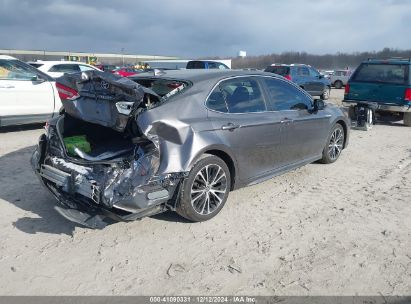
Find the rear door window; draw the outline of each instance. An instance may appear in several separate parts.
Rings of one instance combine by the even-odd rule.
[[[224,97],[229,113],[239,113],[262,112],[266,111],[266,106],[263,97],[261,89],[257,81],[250,77],[240,77],[227,80],[220,83],[219,87]]]
[[[406,84],[408,80],[408,65],[394,64],[362,64],[357,70],[353,78],[354,81],[365,82],[373,82],[395,84]]]

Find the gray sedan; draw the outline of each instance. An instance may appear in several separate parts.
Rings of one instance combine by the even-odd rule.
[[[348,143],[350,122],[338,107],[316,100],[290,81],[270,73],[231,70],[219,71],[188,70],[145,73],[129,79],[106,73],[86,72],[76,75],[68,75],[57,80],[57,87],[65,109],[61,115],[49,122],[47,132],[41,139],[32,159],[32,166],[45,186],[58,199],[56,210],[68,219],[90,227],[104,227],[107,217],[119,220],[133,220],[172,209],[189,220],[200,221],[211,219],[223,208],[230,191],[260,182],[312,162],[332,163],[336,161]]]

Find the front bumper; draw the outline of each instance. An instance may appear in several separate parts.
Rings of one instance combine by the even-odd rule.
[[[411,112],[411,105],[398,105],[392,104],[382,103],[375,101],[366,101],[352,100],[348,100],[344,99],[342,102],[344,106],[354,106],[358,104],[364,104],[370,106],[372,109],[381,111],[396,112]]]
[[[117,221],[129,221],[152,215],[166,210],[168,202],[174,197],[174,193],[185,174],[178,173],[160,177],[152,175],[154,169],[150,169],[151,159],[145,162],[144,156],[142,161],[133,163],[130,169],[121,168],[102,170],[100,165],[98,169],[74,164],[54,156],[47,155],[47,139],[44,134],[40,139],[38,147],[34,152],[31,159],[32,167],[44,186],[53,194],[59,203],[55,208],[59,213],[69,220],[91,228],[102,228],[107,224],[105,219],[110,218]]]

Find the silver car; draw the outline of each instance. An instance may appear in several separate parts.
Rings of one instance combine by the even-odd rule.
[[[260,182],[311,162],[331,163],[336,161],[348,143],[350,122],[338,107],[316,100],[290,81],[276,74],[253,71],[227,70],[183,70],[140,74],[129,79],[106,73],[90,71],[57,79],[57,87],[65,109],[60,116],[50,121],[32,158],[32,166],[44,185],[57,199],[56,210],[68,219],[89,227],[105,227],[108,218],[127,221],[171,210],[192,221],[204,221],[212,218],[223,208],[230,191]]]

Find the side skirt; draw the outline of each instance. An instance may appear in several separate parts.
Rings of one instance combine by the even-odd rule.
[[[243,187],[254,185],[265,181],[270,179],[276,176],[281,175],[287,172],[292,170],[303,166],[314,162],[319,160],[322,158],[322,154],[317,156],[308,158],[296,163],[295,163],[281,167],[268,172],[254,179],[248,181],[238,187],[235,188],[237,189]]]

